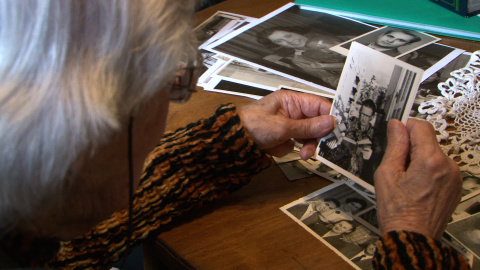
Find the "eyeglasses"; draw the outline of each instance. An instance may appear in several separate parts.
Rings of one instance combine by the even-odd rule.
[[[196,86],[199,74],[201,68],[203,63],[203,57],[199,52],[196,60],[190,62],[178,71],[175,79],[170,89],[169,97],[170,101],[178,103],[183,103],[187,102],[190,98],[193,92],[196,92]]]

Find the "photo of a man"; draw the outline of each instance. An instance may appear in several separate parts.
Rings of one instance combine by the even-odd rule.
[[[354,42],[348,56],[330,114],[336,118],[338,124],[332,133],[321,139],[318,146],[316,158],[351,179],[373,192],[373,176],[374,172],[381,162],[386,146],[386,130],[387,122],[391,119],[398,119],[403,121],[407,119],[423,74],[423,70],[386,55],[365,45]]]
[[[408,45],[422,40],[415,32],[402,29],[391,29],[377,37],[375,41],[368,44],[368,47],[372,48],[378,51],[380,51],[386,54],[394,57],[400,55],[401,53],[399,50],[400,47]]]
[[[396,58],[407,55],[412,52],[426,46],[439,40],[440,39],[424,33],[411,30],[389,27],[384,27],[360,36],[346,42],[333,47],[332,50],[345,55],[348,55],[352,42],[354,41],[364,45],[388,55]]]

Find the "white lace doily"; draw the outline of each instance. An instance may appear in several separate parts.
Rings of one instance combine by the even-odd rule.
[[[439,84],[438,88],[441,92],[442,96],[430,101],[425,102],[420,104],[418,111],[423,114],[427,115],[427,120],[433,124],[438,133],[437,139],[445,153],[458,163],[462,171],[468,172],[476,175],[480,173],[480,51],[473,53],[467,65],[463,68],[450,73],[451,77],[444,82]]]

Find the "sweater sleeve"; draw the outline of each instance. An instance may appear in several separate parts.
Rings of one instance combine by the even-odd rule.
[[[377,243],[377,249],[375,254],[373,263],[374,269],[470,269],[466,259],[459,253],[451,247],[447,246],[436,240],[418,233],[403,231],[393,231],[384,234]]]
[[[227,195],[248,183],[251,177],[270,165],[271,159],[260,150],[252,140],[248,138],[240,122],[235,106],[230,104],[219,107],[214,116],[189,125],[172,133],[166,133],[146,160],[140,185],[136,190],[133,207],[133,224],[132,241],[133,245],[137,245],[151,233],[157,232],[174,218],[191,209]],[[115,213],[107,220],[99,224],[88,233],[71,241],[61,243],[61,247],[55,258],[48,266],[55,268],[76,268],[103,269],[108,268],[127,251],[129,214],[127,209]]]

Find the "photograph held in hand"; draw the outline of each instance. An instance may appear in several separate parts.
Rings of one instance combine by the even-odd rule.
[[[360,184],[369,190],[373,192],[373,174],[381,162],[386,146],[386,129],[389,119],[398,119],[405,123],[407,119],[423,75],[423,70],[396,59],[359,43],[353,42],[339,83],[331,111],[331,115],[335,116],[337,120],[337,127],[332,133],[320,140],[317,150],[316,158]]]

